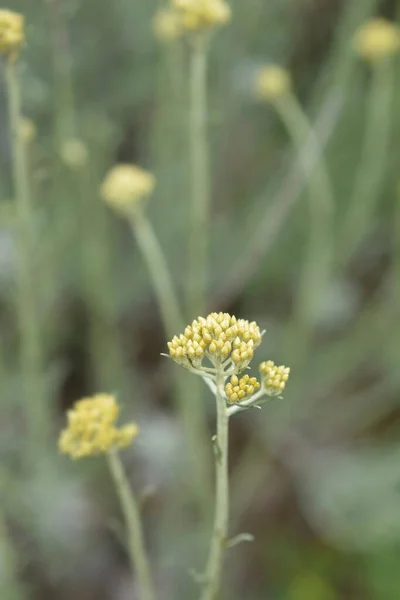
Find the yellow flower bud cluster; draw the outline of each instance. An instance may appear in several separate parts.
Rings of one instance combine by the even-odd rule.
[[[197,32],[207,30],[216,26],[220,26],[229,22],[231,18],[231,11],[229,6],[225,0],[171,0],[172,7],[177,12],[183,30],[189,32]]]
[[[239,402],[247,398],[251,397],[254,393],[260,389],[260,383],[255,377],[251,377],[247,374],[239,379],[237,375],[233,375],[228,382],[225,387],[225,392],[229,403],[234,403]]]
[[[89,398],[85,398],[75,403],[74,408],[67,413],[68,425],[60,434],[59,443],[60,452],[69,455],[74,459],[101,454],[113,449],[120,449],[128,446],[139,432],[137,425],[133,423],[117,428],[115,424],[120,410],[113,395],[99,394]]]
[[[19,124],[19,134],[24,144],[28,145],[32,143],[36,137],[37,131],[35,123],[31,120],[25,117],[21,117]]]
[[[18,56],[19,50],[25,38],[24,29],[24,19],[23,15],[8,10],[0,9],[0,55],[5,57],[11,60],[15,60]]]
[[[262,336],[258,325],[254,322],[249,322],[226,313],[210,313],[206,318],[200,317],[185,329],[184,333],[179,336],[175,336],[168,344],[170,357],[183,366],[190,369],[191,367],[200,368],[206,356],[213,364],[222,363],[230,358],[239,372],[247,366],[253,357],[255,348],[261,343]]]
[[[271,102],[275,101],[289,93],[291,89],[291,78],[288,71],[276,65],[270,65],[262,68],[258,73],[255,84],[255,92],[259,100]]]
[[[89,153],[87,148],[83,141],[77,138],[72,138],[64,141],[60,149],[60,157],[63,163],[72,170],[79,169],[83,168],[88,163]]]
[[[356,52],[364,59],[373,63],[378,62],[393,55],[399,51],[400,47],[400,30],[398,26],[388,20],[381,18],[374,18],[362,25],[356,32],[353,39],[353,46]]]
[[[290,368],[283,366],[276,366],[273,361],[269,360],[260,364],[259,369],[266,394],[272,396],[278,395],[283,392],[286,386],[286,382],[288,381],[290,373]]]
[[[111,169],[106,176],[101,189],[101,194],[105,202],[117,211],[127,216],[136,210],[142,200],[151,194],[155,186],[155,179],[153,175],[147,171],[137,166],[129,164],[119,164]]]

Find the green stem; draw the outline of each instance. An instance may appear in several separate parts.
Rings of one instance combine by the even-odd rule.
[[[29,177],[24,143],[19,134],[19,128],[21,116],[21,104],[20,91],[15,66],[11,61],[6,61],[6,74],[9,98],[8,104],[12,146],[13,162],[13,172],[17,221],[17,234],[16,238],[18,290],[17,294],[18,310],[18,324],[20,341],[21,361],[21,366],[25,391],[27,420],[30,440],[34,450],[42,447],[47,436],[47,428],[50,421],[50,417],[44,391],[42,376],[43,363],[41,338],[38,320],[37,301],[35,290],[36,276],[35,262],[33,258],[35,253],[34,224],[34,213],[29,185]]]
[[[184,322],[180,311],[179,304],[174,289],[173,283],[170,276],[167,264],[157,238],[149,221],[146,217],[143,212],[137,212],[130,220],[131,227],[148,270],[150,274],[167,335],[172,337],[184,328]]]
[[[149,221],[142,212],[138,212],[130,220],[132,230],[151,277],[152,282],[161,314],[166,335],[171,338],[184,328],[183,320],[171,277],[161,247]],[[176,375],[175,384],[177,406],[184,423],[193,466],[197,465],[195,472],[196,492],[203,513],[206,517],[208,511],[209,489],[209,455],[205,441],[208,436],[206,416],[201,402],[202,398],[196,393],[198,389],[189,376]]]
[[[192,216],[189,243],[189,267],[187,285],[187,314],[194,317],[204,312],[206,304],[208,279],[207,271],[210,206],[210,191],[207,134],[207,107],[206,86],[207,64],[207,39],[202,35],[192,39],[190,59],[190,146],[192,181]]]
[[[217,600],[222,572],[224,553],[226,548],[228,535],[229,501],[228,460],[228,430],[229,421],[225,398],[221,393],[224,383],[224,375],[221,367],[217,372],[216,384],[217,433],[215,444],[215,472],[216,492],[214,524],[209,554],[205,574],[205,583],[201,596],[201,600]]]
[[[387,159],[391,119],[391,104],[393,100],[394,72],[390,60],[377,64],[373,68],[371,87],[368,102],[366,128],[361,157],[355,177],[354,189],[344,221],[341,240],[342,254],[341,258],[344,264],[352,257],[371,223],[378,198]]]
[[[149,563],[144,544],[144,539],[139,508],[132,492],[117,451],[112,451],[107,454],[109,468],[114,481],[121,505],[127,529],[128,537],[128,544],[129,556],[133,572],[137,574],[140,592],[139,596],[141,600],[154,600],[155,595],[151,578]]]
[[[22,586],[18,581],[17,576],[17,559],[7,527],[6,521],[4,516],[0,511],[0,554],[2,558],[2,580],[0,584],[1,597],[11,600],[21,600],[27,596]]]
[[[305,346],[313,326],[318,309],[321,295],[328,282],[333,250],[333,216],[335,201],[328,170],[321,152],[319,152],[319,159],[316,164],[308,185],[309,193],[309,229],[306,253],[300,277],[299,289],[295,297],[295,305],[293,311],[293,316],[296,335],[290,335],[292,345],[294,336],[296,340],[296,347],[292,352],[297,353],[298,348]],[[318,149],[319,143],[307,118],[297,100],[291,93],[275,103],[275,107],[291,138],[293,144],[297,151],[301,152],[304,146],[305,139],[309,136],[314,136],[314,144]],[[308,164],[303,164],[306,171]]]

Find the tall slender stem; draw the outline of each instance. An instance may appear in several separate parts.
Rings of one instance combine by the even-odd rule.
[[[367,114],[366,128],[361,157],[356,173],[353,193],[348,208],[343,225],[341,244],[342,251],[341,258],[344,264],[352,256],[370,224],[378,197],[387,158],[391,119],[391,105],[393,101],[394,71],[390,60],[373,66],[372,77]]]
[[[318,160],[314,168],[308,184],[309,194],[309,228],[306,252],[300,276],[300,282],[293,313],[295,332],[290,331],[290,345],[294,355],[298,354],[299,347],[304,348],[307,343],[317,311],[321,295],[328,282],[331,268],[333,249],[333,218],[335,201],[328,170],[319,147],[320,145],[313,129],[299,103],[293,94],[288,94],[275,102],[275,108],[285,126],[295,148],[301,153],[306,137],[311,135],[318,154]],[[304,159],[304,171],[308,166]],[[295,340],[295,348],[292,346]]]
[[[2,579],[0,585],[0,589],[2,598],[6,598],[11,600],[22,600],[28,597],[22,584],[18,581],[17,572],[17,558],[7,526],[5,516],[0,510],[0,554],[2,558]]]
[[[165,331],[168,337],[172,337],[184,328],[180,307],[174,289],[167,264],[157,238],[149,221],[143,213],[136,213],[130,221],[132,229],[149,272],[160,310]],[[209,456],[206,441],[208,436],[206,420],[203,407],[201,403],[202,398],[196,393],[199,387],[195,385],[190,377],[178,375],[175,380],[176,399],[178,408],[183,420],[193,465],[197,465],[195,473],[196,491],[203,514],[207,515],[209,502]]]
[[[15,199],[17,218],[17,234],[16,238],[18,291],[17,292],[18,324],[20,344],[20,355],[22,374],[25,391],[27,422],[30,440],[33,450],[37,450],[42,447],[45,441],[49,422],[48,408],[45,395],[42,374],[43,363],[41,338],[38,320],[37,300],[35,290],[35,285],[37,276],[34,261],[35,250],[34,227],[34,213],[29,185],[29,175],[24,144],[20,134],[21,110],[20,90],[14,62],[6,61],[6,74],[9,98],[8,102],[13,161],[13,172]]]
[[[221,367],[217,372],[216,383],[217,434],[215,444],[215,476],[216,494],[214,523],[211,544],[205,574],[205,583],[201,596],[201,600],[216,600],[219,592],[222,571],[224,554],[227,542],[228,532],[229,504],[228,461],[228,413],[226,405],[226,401],[221,392],[224,382],[224,375]]]
[[[150,570],[149,563],[145,548],[144,539],[139,508],[128,481],[118,454],[114,451],[107,453],[108,463],[116,488],[120,501],[128,533],[128,542],[129,556],[133,572],[137,574],[140,592],[139,596],[141,600],[155,600],[155,595]]]
[[[206,87],[207,65],[207,39],[203,34],[192,39],[190,59],[190,147],[192,179],[192,214],[189,243],[189,267],[187,285],[187,313],[191,318],[204,313],[206,302],[208,281],[207,272],[210,204],[210,190],[207,137],[207,102]]]
[[[142,212],[138,212],[130,220],[133,232],[139,246],[140,250],[150,274],[165,327],[168,336],[172,337],[179,331],[183,329],[184,323],[180,310],[179,304],[163,253],[153,229],[149,221]]]

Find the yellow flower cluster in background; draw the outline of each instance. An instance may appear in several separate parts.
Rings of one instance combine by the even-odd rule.
[[[24,144],[28,145],[32,143],[36,137],[37,131],[35,123],[31,120],[25,117],[21,117],[19,125],[19,134]]]
[[[68,423],[66,428],[61,432],[59,440],[59,448],[62,453],[69,455],[74,459],[101,454],[113,449],[120,449],[129,446],[138,433],[138,426],[133,423],[117,428],[116,423],[120,410],[113,395],[99,394],[92,397],[79,400],[67,414]]]
[[[231,20],[231,11],[229,6],[225,0],[170,0],[170,5],[168,8],[160,9],[156,14],[153,21],[153,29],[157,38],[166,41],[176,39],[185,33],[192,33],[205,31],[217,26],[222,26]]]
[[[291,89],[291,78],[288,71],[276,65],[270,65],[262,68],[257,75],[255,85],[255,91],[256,95],[260,100],[273,102],[289,93]]]
[[[24,17],[20,14],[8,10],[0,9],[0,55],[14,61],[18,57],[18,53],[25,38],[24,29]]]
[[[273,396],[278,395],[283,392],[286,386],[286,382],[288,381],[290,373],[290,368],[283,366],[276,366],[273,361],[269,360],[260,364],[259,369],[261,375],[264,388],[267,394]]]
[[[77,138],[70,138],[72,139],[65,140],[61,146],[59,151],[61,160],[65,165],[71,169],[78,169],[82,168],[87,164],[89,156],[88,150],[84,142]]]
[[[197,368],[201,367],[202,361],[206,356],[212,363],[223,362],[230,358],[239,371],[244,369],[253,357],[255,348],[261,343],[262,336],[259,328],[256,323],[241,319],[237,319],[229,314],[220,312],[221,313],[212,313],[205,318],[201,317],[193,321],[192,325],[187,326],[183,334],[174,337],[168,345],[170,355],[176,362],[189,369],[193,366]]]
[[[126,216],[130,214],[138,208],[140,201],[151,194],[155,186],[155,179],[153,175],[145,170],[137,166],[129,164],[119,164],[111,169],[108,173],[102,185],[101,192],[103,198],[106,203],[119,212]]]
[[[400,30],[398,26],[391,22],[382,18],[374,18],[362,25],[356,32],[353,39],[353,46],[356,52],[364,59],[373,63],[378,62],[395,54],[400,50]]]
[[[239,402],[247,398],[251,397],[254,393],[260,389],[260,383],[255,377],[251,377],[247,374],[239,379],[237,375],[233,375],[230,380],[225,387],[225,391],[227,398],[230,403],[234,403]]]

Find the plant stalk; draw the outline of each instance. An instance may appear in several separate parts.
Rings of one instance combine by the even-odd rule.
[[[217,432],[215,444],[215,476],[216,494],[214,523],[211,544],[205,574],[205,581],[200,600],[217,600],[221,579],[224,555],[227,543],[228,535],[229,501],[228,460],[228,415],[225,398],[221,392],[224,384],[224,376],[221,366],[217,372],[216,383]]]
[[[145,548],[144,539],[139,508],[132,492],[120,459],[117,451],[112,451],[107,454],[109,468],[118,494],[128,533],[128,548],[132,571],[137,574],[139,589],[139,596],[140,600],[155,600],[155,594],[151,577],[149,562]]]
[[[38,317],[38,309],[36,293],[36,284],[37,270],[35,266],[35,260],[34,211],[30,192],[28,167],[26,158],[25,147],[19,131],[21,119],[21,104],[20,89],[15,64],[10,61],[6,61],[6,75],[8,91],[8,105],[11,134],[13,174],[16,212],[17,216],[16,239],[17,267],[17,305],[21,368],[25,393],[28,434],[34,453],[44,446],[47,435],[47,430],[50,420],[49,409],[43,383],[43,352]]]

